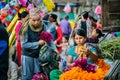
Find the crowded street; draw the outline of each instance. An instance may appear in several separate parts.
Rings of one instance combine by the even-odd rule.
[[[120,80],[120,22],[120,0],[0,0],[0,80]]]

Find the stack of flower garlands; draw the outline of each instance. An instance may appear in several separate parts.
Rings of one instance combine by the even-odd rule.
[[[65,70],[63,74],[61,74],[59,80],[104,80],[104,77],[106,73],[107,73],[110,68],[110,66],[109,66],[105,63],[103,59],[98,59],[98,62],[95,64],[88,64],[87,62],[87,58],[81,58],[83,59],[76,60],[73,65],[73,67],[66,70]]]

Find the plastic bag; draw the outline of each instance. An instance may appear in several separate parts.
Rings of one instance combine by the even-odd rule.
[[[66,6],[65,6],[63,11],[67,13],[71,12],[71,8],[69,3],[67,3]]]

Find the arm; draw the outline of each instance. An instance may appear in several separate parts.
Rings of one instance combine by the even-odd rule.
[[[72,65],[73,60],[72,56],[69,55],[67,61],[67,67],[71,67]]]
[[[73,47],[71,47],[68,52],[68,56],[67,63],[67,67],[71,67],[73,63],[73,56],[75,52],[75,48]]]
[[[22,41],[22,47],[28,49],[37,49],[39,46],[39,41],[37,42],[28,42],[28,36],[27,31],[24,37],[24,41]]]
[[[96,62],[98,59],[98,57],[97,52],[95,48],[91,48],[90,51],[90,53],[89,54],[92,59]]]
[[[92,59],[96,62],[98,59],[98,55],[97,57],[96,52],[90,52],[90,54],[89,54]]]
[[[56,47],[56,46],[52,40],[48,45],[50,46],[48,47],[51,47],[56,53],[60,53],[59,52]]]
[[[60,27],[58,27],[56,31],[57,31],[57,39],[55,40],[57,44],[62,38],[62,31]]]
[[[86,55],[89,55],[91,59],[95,61],[96,62],[98,58],[97,52],[95,48],[91,47],[87,47],[89,48],[84,49],[84,53],[86,53]]]
[[[68,43],[63,43],[59,45],[57,45],[57,47],[68,46]]]
[[[81,18],[77,23],[77,27],[75,28],[78,28],[76,29],[81,28]]]

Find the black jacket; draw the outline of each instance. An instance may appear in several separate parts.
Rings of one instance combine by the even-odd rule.
[[[9,38],[6,30],[5,30],[3,25],[2,24],[1,22],[0,24],[0,80],[2,79],[6,79],[7,78],[7,74],[8,68],[9,64],[8,66],[9,58],[9,53],[8,40]],[[4,78],[5,76],[6,78]]]

